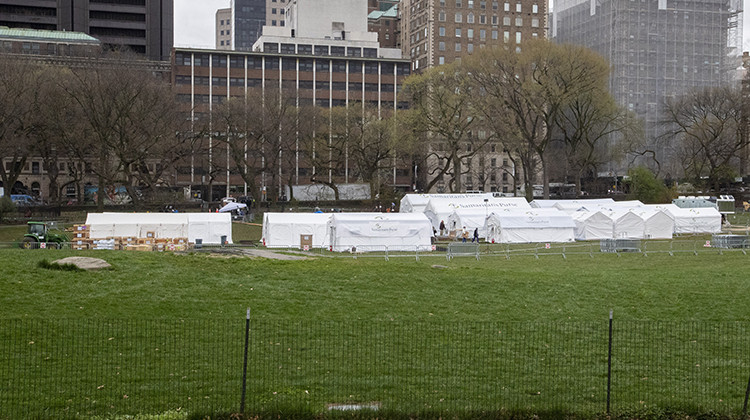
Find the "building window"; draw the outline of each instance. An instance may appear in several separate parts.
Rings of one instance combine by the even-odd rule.
[[[516,40],[515,40],[517,44],[520,44],[521,42],[521,32],[516,32],[515,34]]]
[[[456,52],[460,52],[461,50],[461,44],[459,43],[455,43],[455,50]]]
[[[523,18],[519,17],[516,17],[515,20],[515,25],[516,27],[520,27],[523,26]]]
[[[505,12],[509,12],[510,10],[510,4],[506,2],[504,4],[504,10]]]
[[[459,28],[456,28],[455,31],[455,37],[460,38],[461,36],[461,31],[463,31]]]
[[[328,46],[316,46],[314,47],[315,55],[321,56],[325,56],[329,55]]]
[[[441,27],[443,26],[439,27],[439,36],[440,36],[444,37],[446,33],[445,27]]]
[[[472,13],[468,13],[467,16],[467,23],[473,24],[474,22],[474,14]]]
[[[538,6],[537,4],[533,4],[532,7],[532,12],[533,14],[537,14],[538,12]]]
[[[492,30],[491,34],[491,38],[494,40],[497,40],[498,38],[498,31],[496,30]]]
[[[516,11],[517,13],[521,13],[522,11],[522,5],[521,3],[517,3],[516,6]]]
[[[506,26],[510,26],[511,22],[511,18],[508,16],[504,16],[503,19],[503,25]]]
[[[461,23],[462,21],[462,14],[461,12],[457,12],[456,14],[455,12],[455,22],[457,23]]]
[[[329,72],[329,67],[330,65],[328,60],[316,60],[316,71],[318,72],[322,72],[326,73]]]
[[[480,40],[485,40],[486,38],[486,31],[485,29],[481,29],[480,32]]]
[[[308,44],[300,44],[298,45],[297,46],[298,54],[303,55],[312,55],[312,45]]]
[[[461,8],[462,6],[462,0],[456,0],[456,6],[454,7],[458,8]]]
[[[438,45],[439,52],[440,51],[445,51],[445,42],[441,41],[440,41]]]
[[[467,29],[467,38],[472,39],[473,39],[474,34],[474,30],[470,28],[471,29]]]
[[[472,53],[474,48],[473,49],[473,44],[471,43],[470,42],[467,46],[467,52]]]
[[[493,1],[492,4],[492,8],[493,10],[497,10],[499,9],[499,5],[498,1]]]
[[[445,58],[444,56],[440,56],[438,59],[438,64],[441,65],[445,64]]]
[[[535,28],[538,28],[539,26],[539,19],[537,18],[532,18],[531,21],[531,26]]]
[[[439,21],[443,22],[446,21],[446,14],[445,12],[441,10],[438,15]]]
[[[497,15],[493,15],[492,18],[492,25],[498,25],[498,17]]]
[[[281,45],[280,52],[286,54],[295,54],[295,44],[290,44],[282,43]]]
[[[480,22],[478,23],[482,24],[486,24],[487,20],[486,19],[486,15],[482,14],[484,15],[480,15]]]
[[[223,46],[224,46],[224,41],[222,41],[224,40],[220,41],[220,45]]]
[[[474,7],[474,0],[467,0],[467,7],[471,9]]]
[[[507,43],[508,43],[510,39],[510,35],[509,31],[504,31],[504,42]]]

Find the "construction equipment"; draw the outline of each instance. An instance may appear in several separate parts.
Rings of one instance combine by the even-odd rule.
[[[28,233],[25,234],[20,243],[21,248],[28,249],[32,249],[45,248],[49,246],[60,249],[63,243],[69,242],[69,238],[63,232],[57,233],[52,231],[56,227],[54,222],[44,222],[28,221]]]

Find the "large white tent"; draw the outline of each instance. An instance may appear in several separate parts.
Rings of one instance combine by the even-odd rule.
[[[333,213],[328,223],[330,250],[337,252],[354,251],[359,252],[394,251],[428,251],[432,249],[432,227],[426,216],[421,213]]]
[[[302,235],[309,236],[311,240],[311,248],[324,248],[329,246],[328,223],[331,213],[273,213],[269,212],[264,214],[262,233],[262,239],[264,246],[271,248],[302,248]]]
[[[529,243],[552,242],[573,242],[575,238],[575,224],[571,216],[566,213],[556,209],[511,209],[499,210],[491,213],[487,219],[487,241],[495,243]]]
[[[446,223],[446,227],[449,231],[463,229],[468,230],[472,234],[475,229],[477,229],[480,238],[486,238],[486,219],[488,215],[488,209],[478,209],[470,208],[466,209],[460,208],[455,210],[449,215]]]
[[[431,198],[439,198],[449,200],[457,200],[483,198],[493,198],[493,193],[472,193],[470,194],[405,194],[401,201],[400,200],[399,212],[406,213],[423,213]]]
[[[596,206],[603,205],[612,205],[616,202],[610,198],[604,198],[600,199],[577,199],[573,200],[569,199],[535,199],[529,205],[534,208],[547,208],[556,207],[561,209],[564,208],[575,208]]]
[[[666,212],[644,206],[629,208],[625,207],[615,208],[611,210],[602,212],[610,217],[614,220],[613,238],[619,238],[644,239],[671,239],[674,228],[674,220]]]
[[[90,238],[125,237],[147,238],[147,232],[153,232],[155,238],[188,238],[188,242],[195,243],[195,239],[201,239],[204,244],[221,244],[221,237],[225,236],[228,243],[232,242],[231,213],[120,213],[106,212],[104,213],[88,213],[86,223],[89,227]]]
[[[488,214],[494,211],[505,209],[529,209],[531,208],[525,198],[521,197],[497,197],[487,196],[483,194],[472,194],[471,197],[456,199],[441,197],[432,197],[425,209],[424,213],[428,218],[434,227],[438,229],[441,221],[445,221],[447,229],[452,230],[450,226],[447,225],[449,216],[456,210],[461,209],[472,209],[480,212],[485,210]]]
[[[575,236],[576,240],[594,240],[609,239],[613,237],[614,221],[607,215],[600,211],[594,211],[583,210],[569,213],[573,219],[575,224]]]
[[[674,204],[661,204],[646,206],[662,210],[672,217],[674,224],[674,234],[691,234],[714,233],[720,233],[722,221],[720,212],[714,207],[690,208],[682,208]]]

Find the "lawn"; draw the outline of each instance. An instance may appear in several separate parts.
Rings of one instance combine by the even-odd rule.
[[[463,257],[447,263],[443,256],[381,259],[316,257],[301,261],[279,261],[219,254],[174,254],[113,251],[21,250],[0,250],[4,266],[0,281],[0,305],[3,309],[0,343],[0,387],[14,390],[0,397],[0,418],[52,416],[73,410],[81,416],[163,412],[180,409],[196,412],[236,411],[239,407],[245,311],[251,309],[247,411],[265,413],[320,413],[331,403],[376,402],[390,412],[477,415],[477,411],[568,412],[589,415],[605,411],[609,311],[614,310],[612,410],[616,413],[669,409],[737,414],[741,408],[750,368],[750,285],[745,272],[750,257],[740,252],[665,254],[589,255],[486,257],[479,261]],[[38,262],[70,255],[87,255],[105,258],[114,269],[89,273],[42,269]]]

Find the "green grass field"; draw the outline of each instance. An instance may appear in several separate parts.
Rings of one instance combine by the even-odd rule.
[[[444,254],[415,258],[338,258],[316,256],[305,261],[281,261],[203,253],[176,254],[114,251],[25,250],[1,249],[0,304],[4,326],[0,335],[0,388],[14,390],[0,399],[0,418],[69,416],[77,418],[123,414],[174,412],[229,412],[238,410],[245,310],[251,308],[250,373],[248,383],[248,412],[320,415],[330,403],[379,402],[384,412],[472,418],[500,412],[597,414],[605,411],[608,313],[614,310],[615,322],[612,405],[614,413],[663,413],[665,409],[739,416],[750,369],[750,282],[746,273],[750,257],[738,251],[670,254],[571,254],[565,260],[559,256],[484,256],[480,262],[467,257],[446,262]],[[99,273],[42,269],[39,262],[72,255],[105,258],[114,268]],[[245,238],[257,234],[256,227],[246,227]]]

